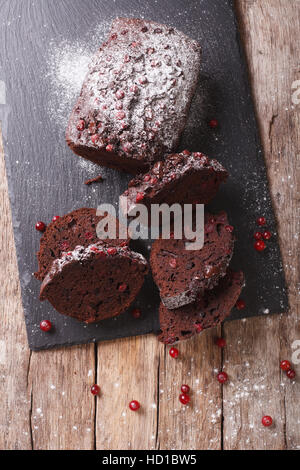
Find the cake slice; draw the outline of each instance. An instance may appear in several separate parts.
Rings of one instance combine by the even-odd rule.
[[[231,311],[239,297],[244,283],[244,277],[242,272],[233,273],[231,270],[226,275],[220,282],[218,286],[212,290],[206,291],[204,295],[199,297],[193,304],[177,309],[169,310],[161,303],[159,311],[160,326],[161,332],[159,336],[159,341],[168,344],[172,344],[177,341],[185,340],[206,329],[213,327],[222,322],[229,316]]]
[[[41,286],[40,293],[40,300],[48,300],[59,313],[75,318],[80,321],[91,323],[117,316],[128,308],[137,295],[144,282],[144,278],[148,271],[147,262],[143,256],[130,250],[126,247],[105,247],[99,244],[86,247],[81,246],[70,252],[63,254],[61,258],[54,261]]]
[[[168,309],[175,309],[194,302],[199,294],[216,286],[221,278],[225,275],[233,253],[234,243],[233,227],[229,225],[226,213],[221,213],[214,216],[205,213],[204,241],[204,245],[202,249],[198,250],[186,250],[185,245],[185,240],[180,240],[172,239],[168,240],[158,239],[153,243],[150,258],[151,268],[154,280],[160,292],[160,296],[163,303]]]
[[[52,264],[55,259],[59,258],[63,252],[75,250],[73,249],[79,245],[86,247],[94,243],[100,242],[96,232],[97,225],[104,217],[96,215],[96,209],[90,208],[82,208],[73,211],[65,215],[50,223],[40,240],[40,249],[37,254],[38,264],[38,270],[34,276],[39,280],[43,280]],[[117,238],[113,240],[109,239],[101,241],[105,245],[122,246],[129,243],[129,238],[123,239],[118,239],[119,227],[119,223],[116,219],[117,228],[116,232]]]
[[[95,163],[135,174],[144,171],[164,154],[174,151],[185,125],[191,101],[197,84],[200,67],[201,49],[199,43],[176,29],[155,22],[132,18],[118,18],[113,21],[109,37],[94,56],[77,102],[72,112],[66,132],[66,140],[71,149],[77,154]]]
[[[151,204],[159,204],[166,203],[170,205],[174,203],[191,204],[195,203],[202,204],[208,204],[216,195],[221,183],[227,180],[228,174],[224,167],[214,159],[210,159],[201,153],[197,152],[192,153],[186,150],[178,154],[168,154],[163,161],[156,162],[152,168],[146,174],[141,175],[130,181],[128,188],[123,194],[124,200],[123,211],[130,214],[131,209],[139,202],[150,208]]]

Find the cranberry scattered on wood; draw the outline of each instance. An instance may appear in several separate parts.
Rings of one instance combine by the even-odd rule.
[[[246,304],[244,300],[243,299],[239,299],[236,303],[236,308],[239,310],[243,310],[246,306]]]
[[[136,400],[132,400],[129,404],[129,406],[130,410],[134,411],[138,411],[140,408],[140,403]]]
[[[282,362],[281,360],[280,367],[283,371],[287,371],[291,369],[291,363],[287,360],[283,360]]]
[[[48,320],[42,320],[40,323],[40,329],[45,332],[49,332],[50,331],[52,327],[52,323]]]
[[[190,389],[189,385],[185,384],[184,383],[181,387],[181,392],[184,394],[189,394],[190,390]]]
[[[268,416],[264,416],[262,419],[262,422],[263,426],[268,427],[270,427],[271,426],[273,422],[272,417]]]
[[[170,356],[173,358],[177,358],[179,356],[179,352],[177,348],[171,348],[169,351]]]
[[[292,380],[296,377],[296,373],[295,370],[291,369],[290,369],[286,371],[286,374],[288,378]]]
[[[213,129],[217,128],[219,124],[217,120],[215,119],[213,119],[209,121],[209,126]]]
[[[227,382],[228,380],[228,376],[226,372],[219,372],[217,376],[217,381],[218,379],[219,383],[223,384]]]
[[[183,393],[179,395],[179,400],[183,405],[187,405],[190,401],[190,396],[184,393]]]
[[[257,221],[257,225],[262,226],[266,225],[266,218],[264,217],[258,217],[256,223]]]
[[[259,252],[263,252],[266,248],[266,245],[264,241],[260,240],[258,240],[254,245],[255,250]]]
[[[99,395],[100,391],[100,387],[96,384],[94,384],[91,388],[91,393],[94,395]]]
[[[224,348],[226,345],[226,340],[223,338],[217,338],[216,341],[216,345],[221,348]]]
[[[44,222],[40,221],[38,221],[35,226],[36,230],[42,232],[44,232],[46,229],[46,224]]]

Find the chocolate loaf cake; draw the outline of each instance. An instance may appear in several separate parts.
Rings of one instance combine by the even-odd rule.
[[[72,112],[66,132],[66,140],[71,149],[77,154],[95,163],[135,174],[145,171],[149,165],[160,159],[162,155],[174,151],[185,125],[190,104],[197,84],[200,67],[201,49],[199,43],[173,28],[150,21],[132,18],[117,18],[112,24],[108,40],[102,44],[92,61],[78,100]]]
[[[81,246],[68,253],[64,253],[61,258],[54,261],[41,286],[40,295],[40,300],[48,300],[59,313],[69,316],[88,323],[95,322],[118,315],[128,308],[138,293],[144,281],[144,277],[148,271],[147,262],[143,256],[130,250],[126,247],[108,247],[98,244],[86,248]]]
[[[197,300],[192,304],[178,309],[168,310],[161,302],[159,313],[161,332],[158,339],[165,344],[173,344],[174,342],[187,339],[207,328],[213,327],[222,322],[229,316],[231,311],[239,297],[244,283],[244,277],[242,272],[234,273],[229,270],[225,277],[221,279],[219,285],[212,290],[205,292],[203,296],[199,296]]]
[[[152,246],[150,261],[154,280],[159,289],[162,302],[168,309],[175,309],[191,303],[195,301],[199,293],[203,293],[205,290],[214,288],[225,274],[231,259],[233,252],[234,243],[233,228],[229,225],[226,213],[221,213],[214,216],[205,213],[204,242],[204,247],[200,250],[185,250],[185,240],[179,240],[173,239],[167,240],[159,239],[154,242]]]
[[[147,174],[138,176],[129,183],[128,188],[123,194],[124,199],[123,211],[130,214],[131,209],[139,202],[149,207],[153,204],[159,204],[166,203],[170,205],[174,203],[190,204],[194,203],[203,204],[208,204],[215,196],[221,183],[227,179],[228,174],[224,167],[215,160],[211,160],[199,152],[192,153],[186,150],[178,154],[173,154],[167,155],[163,161],[156,162],[152,168]]]
[[[81,208],[65,215],[50,223],[47,228],[40,241],[40,249],[37,254],[39,270],[34,275],[39,280],[43,280],[52,264],[55,259],[59,258],[63,252],[75,250],[73,249],[79,245],[86,247],[91,244],[100,242],[96,232],[97,223],[104,218],[96,215],[96,209],[90,208]],[[129,239],[118,239],[118,232],[119,223],[117,220],[117,238],[113,240],[103,240],[103,245],[125,245],[129,243]]]

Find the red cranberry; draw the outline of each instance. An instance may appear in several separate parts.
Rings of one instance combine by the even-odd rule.
[[[184,384],[181,386],[181,392],[184,394],[189,394],[190,390],[190,387],[188,385]]]
[[[177,260],[175,258],[171,258],[173,259],[170,259],[169,264],[171,268],[175,269],[177,266]]]
[[[52,323],[48,320],[42,320],[40,323],[40,329],[45,332],[46,332],[50,331],[52,327]]]
[[[226,372],[219,372],[217,376],[217,381],[218,379],[219,383],[223,384],[227,382],[228,380],[228,376]]]
[[[261,240],[263,236],[261,232],[255,232],[254,235],[254,239],[258,241],[259,240]]]
[[[209,126],[212,128],[217,128],[218,126],[218,121],[216,119],[212,119],[211,121],[210,119]]]
[[[264,231],[262,235],[262,237],[266,240],[270,240],[272,236],[271,232],[269,231]]]
[[[115,255],[117,252],[117,248],[113,247],[109,247],[107,250],[107,253],[110,255]]]
[[[77,123],[77,127],[78,131],[83,131],[85,127],[85,121],[83,120],[79,120],[78,125]]]
[[[179,354],[179,352],[177,348],[171,348],[169,351],[170,356],[173,358],[177,358]]]
[[[240,299],[236,302],[236,305],[235,305],[238,310],[243,310],[246,306],[246,304],[244,300]]]
[[[260,217],[256,220],[257,224],[257,225],[262,226],[266,225],[266,218],[264,217]]]
[[[40,221],[36,223],[35,227],[37,231],[44,232],[46,228],[46,226],[44,222]]]
[[[96,134],[94,134],[91,136],[91,140],[94,145],[96,144],[99,139],[99,136]]]
[[[292,380],[293,379],[296,377],[296,373],[295,370],[291,369],[290,369],[286,371],[286,374],[288,378]]]
[[[91,393],[94,395],[99,395],[100,391],[100,387],[96,384],[94,384],[91,388]]]
[[[52,220],[52,222],[56,222],[59,218],[60,220],[60,216],[54,216]]]
[[[283,371],[287,371],[291,369],[291,363],[287,360],[283,360],[282,362],[281,360],[280,367]]]
[[[226,345],[226,340],[223,338],[217,338],[216,343],[217,346],[221,348],[224,348]]]
[[[144,199],[144,193],[137,193],[136,198],[136,203],[138,203]]]
[[[264,241],[260,240],[259,240],[254,244],[254,248],[259,252],[261,252],[265,250],[266,249],[266,245]]]
[[[125,292],[128,286],[126,285],[128,284],[122,283],[124,284],[120,284],[118,288],[119,291],[121,292]]]
[[[262,422],[263,426],[268,427],[270,427],[271,426],[273,422],[272,417],[268,416],[264,416],[262,419]]]
[[[233,233],[234,229],[234,227],[230,225],[226,225],[225,228],[226,231],[230,233]]]
[[[191,152],[187,150],[184,150],[182,153],[187,156],[190,156],[191,154]]]
[[[125,95],[125,92],[122,90],[118,90],[116,93],[116,98],[119,99],[123,99]]]
[[[140,403],[138,401],[134,400],[132,400],[129,404],[129,406],[130,410],[134,411],[138,411],[140,407]]]
[[[195,327],[197,334],[201,333],[203,330],[203,328],[201,324],[197,323],[195,323]]]
[[[108,144],[106,147],[106,149],[108,152],[112,152],[114,149],[113,145],[112,144]]]
[[[131,312],[133,317],[137,319],[141,317],[141,310],[137,308],[136,308],[131,311],[133,312]]]
[[[187,405],[190,401],[190,396],[184,393],[183,393],[179,395],[179,400],[183,405]]]

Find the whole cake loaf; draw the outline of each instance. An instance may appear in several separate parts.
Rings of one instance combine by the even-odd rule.
[[[145,275],[149,272],[147,262],[143,256],[132,251],[127,247],[105,247],[99,244],[86,247],[80,246],[70,252],[62,254],[61,258],[54,261],[42,283],[40,291],[40,300],[48,300],[59,313],[69,316],[88,323],[95,322],[116,316],[128,308],[138,293],[143,284]]]
[[[165,344],[173,344],[174,342],[187,339],[208,328],[213,327],[222,322],[229,316],[240,295],[244,282],[244,277],[242,272],[236,272],[228,271],[225,277],[221,279],[219,285],[212,290],[206,292],[202,295],[198,296],[197,300],[192,304],[178,309],[168,310],[161,302],[159,313],[161,332],[158,339]]]
[[[168,154],[163,161],[158,161],[154,165],[146,174],[140,175],[134,179],[129,183],[128,188],[123,194],[123,211],[129,214],[131,210],[137,203],[141,203],[149,207],[153,204],[159,204],[166,203],[170,205],[175,203],[188,204],[198,203],[199,204],[208,204],[215,196],[221,183],[227,180],[228,174],[224,167],[216,160],[210,159],[200,152],[191,152],[185,150],[178,154]]]
[[[226,213],[221,213],[213,216],[212,214],[205,213],[204,240],[204,245],[202,249],[198,250],[187,250],[185,246],[185,240],[169,239],[171,240],[158,239],[153,243],[150,258],[151,268],[154,280],[159,289],[162,302],[168,309],[175,309],[194,302],[199,294],[203,294],[204,291],[215,287],[223,276],[225,275],[233,253],[234,243],[233,227],[229,225]]]
[[[94,243],[100,242],[96,232],[97,224],[104,218],[96,215],[96,209],[92,208],[80,208],[60,217],[56,220],[50,223],[47,228],[40,241],[40,249],[37,254],[38,264],[38,270],[35,274],[35,277],[40,280],[43,280],[55,259],[60,258],[62,253],[74,250],[76,246],[80,245],[86,247]],[[117,227],[116,233],[117,237],[113,240],[109,239],[101,241],[105,245],[121,246],[129,244],[129,238],[123,239],[118,239],[119,227],[119,221],[115,220]]]
[[[176,29],[150,21],[132,18],[118,18],[113,21],[109,37],[94,56],[77,102],[72,112],[66,132],[66,140],[71,149],[77,154],[98,164],[135,174],[144,171],[165,154],[175,150],[186,122],[190,104],[197,84],[200,67],[201,49],[199,43]]]

